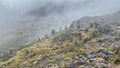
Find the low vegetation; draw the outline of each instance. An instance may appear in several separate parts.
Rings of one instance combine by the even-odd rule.
[[[101,68],[104,67],[108,67],[108,64],[119,64],[120,62],[120,55],[119,42],[120,40],[114,41],[114,37],[118,38],[120,37],[115,34],[112,34],[110,31],[114,29],[110,29],[101,25],[96,22],[92,23],[91,24],[91,25],[83,30],[80,27],[76,29],[77,28],[71,28],[73,27],[66,28],[63,30],[57,32],[53,30],[52,31],[50,36],[45,36],[45,38],[41,39],[37,42],[33,43],[31,46],[21,49],[20,50],[16,52],[16,54],[8,59],[8,60],[0,62],[0,67],[3,68],[43,68],[47,67],[58,68],[56,67],[63,68],[68,68],[66,67],[73,68],[77,68],[83,66],[83,68],[89,67],[90,66],[93,68],[93,67],[97,67]],[[114,49],[117,47],[119,49]],[[95,64],[98,63],[99,63],[99,65]],[[114,31],[117,32],[118,30]],[[117,45],[116,47],[114,46]],[[102,65],[103,64],[105,65]]]

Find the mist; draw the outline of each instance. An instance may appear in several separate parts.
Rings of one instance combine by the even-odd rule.
[[[56,23],[59,25],[63,26],[64,25],[68,25],[74,20],[84,16],[95,16],[107,14],[118,11],[120,9],[119,0],[99,0],[101,1],[95,0],[73,0],[75,1],[71,0],[1,0],[0,3],[0,30],[1,28],[3,32],[2,33],[7,30],[10,31],[12,29],[16,29],[18,28],[17,24],[18,25],[21,27],[20,25],[24,23],[24,22],[29,23],[31,21],[33,21],[35,23],[34,21],[36,21],[40,23],[45,22],[51,22],[51,24],[55,22]],[[57,23],[56,21],[63,21]],[[45,20],[49,19],[48,20],[48,21]]]
[[[0,0],[0,40],[3,40],[0,42],[0,46],[7,45],[8,43],[6,42],[11,42],[11,45],[13,45],[12,42],[15,44],[19,44],[13,41],[14,40],[15,40],[21,41],[21,40],[26,39],[25,40],[32,37],[32,38],[35,37],[35,38],[42,37],[46,34],[50,34],[51,30],[53,29],[58,30],[62,27],[69,26],[72,22],[73,21],[85,16],[99,16],[111,13],[116,12],[120,10],[120,4],[119,6],[120,0]],[[22,35],[20,39],[18,40],[18,32],[19,33],[22,32],[26,35]],[[12,38],[13,40],[10,41]],[[6,40],[8,41],[3,41]],[[30,30],[32,31],[29,31]]]

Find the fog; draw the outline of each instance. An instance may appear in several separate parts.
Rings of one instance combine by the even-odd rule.
[[[0,0],[0,39],[4,39],[3,34],[6,38],[12,35],[14,35],[9,33],[17,32],[19,30],[25,30],[22,28],[33,29],[31,28],[35,29],[33,33],[29,36],[36,37],[40,37],[46,35],[44,34],[49,34],[52,29],[59,29],[61,27],[69,26],[72,22],[73,21],[80,18],[84,16],[100,16],[106,14],[112,13],[118,11],[119,11],[120,7],[120,0]],[[16,38],[17,40],[16,36],[14,39]],[[8,36],[5,36],[6,35]]]
[[[34,21],[39,19],[39,21],[45,21],[42,19],[48,20],[46,19],[50,19],[50,22],[56,22],[57,24],[56,20],[62,21],[64,22],[60,22],[59,25],[69,25],[70,21],[71,23],[73,19],[74,20],[84,16],[93,16],[106,14],[114,12],[119,10],[120,9],[119,0],[0,0],[0,29],[3,29],[1,30],[0,30],[3,34],[3,32],[7,32],[6,30],[10,31],[11,29],[15,29],[19,28],[18,25],[20,26],[23,22],[27,22],[32,21],[30,20]],[[44,22],[40,22],[38,23],[42,23]],[[45,22],[47,22],[46,20]]]

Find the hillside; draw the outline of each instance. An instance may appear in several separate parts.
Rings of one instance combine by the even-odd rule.
[[[58,30],[61,26],[62,27],[66,26],[70,24],[72,20],[76,19],[76,17],[74,18],[71,17],[71,19],[64,18],[64,15],[60,15],[63,17],[61,18],[59,18],[55,15],[54,14],[55,18],[53,17],[48,17],[47,19],[45,18],[40,19],[38,16],[36,21],[36,17],[34,21],[32,18],[28,18],[26,22],[26,20],[20,21],[19,28],[15,29],[16,28],[12,28],[13,31],[12,32],[6,31],[7,33],[4,34],[4,31],[3,34],[4,35],[0,36],[0,54],[7,53],[5,52],[9,53],[10,50],[13,49],[16,51],[16,50],[20,49],[20,48],[25,46],[30,43],[33,42],[47,34],[51,34],[50,33],[52,29]],[[89,17],[84,17],[78,20],[80,21],[78,22],[81,24],[85,24],[85,26],[88,26],[86,25],[91,23],[89,22],[94,22],[105,23],[102,25],[109,23],[113,23],[113,22],[118,24],[119,25],[120,12],[118,12],[111,14],[102,16],[100,17],[101,16]],[[75,26],[78,25],[80,24],[76,24],[77,23],[79,23],[77,22],[73,22]],[[15,22],[14,25],[15,27],[19,27],[15,25]],[[52,18],[56,19],[53,21],[50,20],[54,20]],[[66,20],[68,21],[64,21],[64,19]],[[69,22],[69,23],[66,22],[70,21]],[[34,13],[36,13],[35,11]]]
[[[114,13],[101,16],[92,16],[94,17],[86,16],[85,17],[78,19],[80,20],[74,21],[73,22],[71,25],[71,26],[75,27],[79,25],[86,26],[87,26],[88,23],[90,26],[90,23],[99,22],[97,23],[102,23],[102,25],[103,25],[111,24],[111,27],[113,23],[114,24],[120,25],[119,21],[120,23],[120,18],[119,20],[120,16],[120,11],[119,11]]]
[[[114,67],[119,68],[120,60],[120,29],[118,25],[116,24],[110,23],[106,25],[101,24],[103,23],[96,22],[92,22],[86,25],[88,25],[87,27],[82,26],[82,24],[76,23],[80,25],[78,25],[72,26],[68,28],[67,27],[63,30],[56,32],[53,30],[50,36],[46,36],[42,39],[41,39],[34,43],[30,46],[22,49],[22,50],[16,52],[15,56],[6,61],[0,62],[0,67],[3,68],[46,68],[44,67],[53,68],[95,68],[93,67],[98,68],[96,67],[103,68],[116,68]],[[75,21],[78,22],[79,22],[79,20]],[[4,54],[3,57],[5,57]]]

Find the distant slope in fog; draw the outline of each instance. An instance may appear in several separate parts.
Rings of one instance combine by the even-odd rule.
[[[94,22],[101,23],[104,25],[105,24],[112,23],[116,24],[116,22],[119,26],[120,24],[120,11],[114,13],[101,16],[92,16],[94,17],[87,16],[79,19],[79,21],[74,21],[71,26],[75,27],[79,25],[80,24],[89,24]]]

